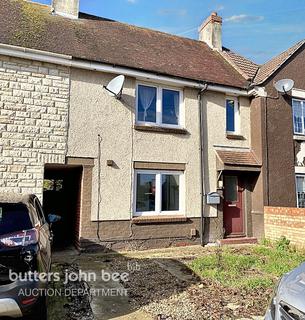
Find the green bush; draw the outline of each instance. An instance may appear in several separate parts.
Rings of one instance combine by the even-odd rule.
[[[288,251],[290,248],[290,240],[289,240],[284,236],[283,236],[278,240],[277,240],[275,244],[277,249],[277,250],[284,251]]]

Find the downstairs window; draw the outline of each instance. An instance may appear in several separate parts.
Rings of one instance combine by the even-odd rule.
[[[297,207],[300,208],[305,208],[305,175],[297,175],[296,178],[296,183],[297,201]]]
[[[183,172],[177,172],[149,171],[139,170],[135,172],[135,207],[134,214],[135,216],[150,215],[162,215],[181,214],[183,210],[182,211],[183,196],[182,192],[183,186]]]

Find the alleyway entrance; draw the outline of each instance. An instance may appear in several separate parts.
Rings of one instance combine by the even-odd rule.
[[[65,248],[72,245],[78,247],[79,243],[80,202],[81,186],[82,166],[51,165],[47,165],[45,168],[43,202],[43,207],[46,214],[55,214],[61,216],[61,221],[53,225],[54,239],[54,248]]]

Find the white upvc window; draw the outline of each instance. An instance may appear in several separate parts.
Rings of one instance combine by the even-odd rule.
[[[136,170],[135,173],[134,208],[134,216],[167,215],[184,215],[184,173],[180,171],[167,171],[145,170]]]
[[[305,101],[303,100],[297,99],[293,99],[292,102],[293,122],[294,130],[294,134],[301,135],[305,135]]]
[[[239,103],[237,97],[227,97],[226,100],[226,132],[228,133],[235,134],[239,134],[240,132],[240,116]]]
[[[297,202],[297,207],[300,208],[305,208],[305,175],[301,175],[297,174],[296,177],[296,184]]]
[[[142,83],[138,83],[136,93],[136,120],[137,124],[150,125],[155,125],[165,127],[182,128],[184,124],[183,121],[184,117],[183,98],[183,91],[178,89],[153,85]]]

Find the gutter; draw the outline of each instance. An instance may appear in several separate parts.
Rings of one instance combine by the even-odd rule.
[[[151,72],[137,70],[124,67],[114,66],[109,64],[86,61],[78,59],[74,59],[73,56],[54,53],[38,50],[4,44],[0,44],[0,55],[4,55],[12,57],[27,59],[70,67],[94,71],[125,75],[131,77],[144,81],[154,81],[175,86],[186,87],[201,89],[206,88],[206,84],[201,81],[196,81],[179,79],[169,76],[164,76]],[[206,90],[224,93],[226,94],[240,96],[250,96],[252,93],[245,89],[237,89],[227,86],[212,84],[208,84],[208,88]]]

